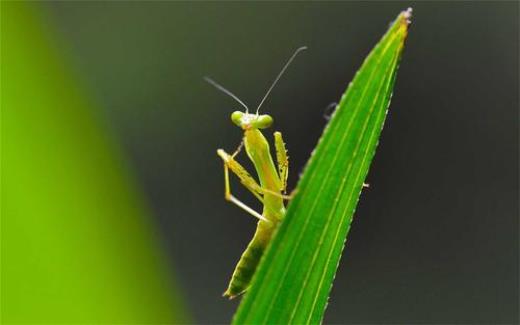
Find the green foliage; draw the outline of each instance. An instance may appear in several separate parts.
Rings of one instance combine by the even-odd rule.
[[[59,324],[102,323],[172,323],[185,321],[184,313],[151,223],[149,214],[124,165],[123,158],[108,136],[105,127],[96,119],[95,108],[68,67],[67,61],[39,11],[39,4],[31,3],[2,1],[1,6],[1,106],[2,110],[1,147],[1,263],[1,323]]]
[[[297,193],[290,205],[286,216],[260,264],[251,287],[242,302],[234,319],[234,324],[288,324],[321,323],[333,280],[361,190],[377,145],[389,104],[397,70],[407,33],[410,15],[410,11],[401,13],[385,35],[368,56],[349,86],[315,150],[297,187]]]

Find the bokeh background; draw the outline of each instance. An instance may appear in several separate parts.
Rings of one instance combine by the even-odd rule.
[[[233,151],[240,142],[241,131],[230,123],[229,114],[240,106],[201,80],[208,74],[255,107],[293,49],[306,44],[310,49],[296,59],[263,108],[275,118],[275,129],[283,131],[291,158],[291,189],[326,124],[326,107],[338,100],[368,52],[400,11],[413,6],[414,16],[386,125],[368,179],[371,188],[363,191],[326,311],[325,323],[423,323],[478,324],[518,323],[518,206],[519,2],[266,2],[1,2],[1,131],[2,221],[1,225],[2,281],[2,323],[228,323],[240,301],[221,298],[236,262],[254,232],[255,220],[223,200],[222,166],[215,152],[218,147]],[[253,206],[257,203],[235,183],[235,193]]]

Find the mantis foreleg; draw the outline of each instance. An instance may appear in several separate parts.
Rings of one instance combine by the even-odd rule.
[[[274,132],[275,146],[278,168],[279,177],[282,183],[281,191],[285,193],[286,192],[287,184],[288,173],[289,163],[287,152],[282,136],[281,132]]]
[[[232,195],[230,187],[229,174],[229,169],[236,174],[247,189],[251,191],[262,203],[263,199],[260,194],[255,188],[261,188],[244,168],[229,155],[219,148],[218,153],[224,161],[224,172],[225,194],[225,199],[231,202],[260,220],[269,221],[265,218],[259,213],[242,202]]]
[[[288,200],[292,198],[291,196],[283,195],[277,192],[272,191],[261,187],[251,175],[247,171],[243,166],[234,159],[234,155],[230,155],[220,148],[217,153],[222,159],[224,163],[225,167],[225,179],[226,193],[229,193],[229,174],[227,169],[231,170],[240,180],[243,185],[262,203],[263,203],[262,195],[268,193],[282,198]],[[225,197],[229,200],[227,196]]]

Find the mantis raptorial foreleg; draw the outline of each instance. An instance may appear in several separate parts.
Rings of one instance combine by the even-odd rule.
[[[279,177],[282,183],[281,192],[286,193],[288,173],[289,163],[287,152],[282,136],[281,132],[274,132],[275,146],[278,168]]]
[[[260,192],[257,190],[261,188],[252,177],[232,156],[228,154],[220,148],[217,152],[219,156],[223,159],[224,165],[225,198],[227,200],[233,203],[255,217],[261,220],[268,221],[262,215],[242,202],[232,195],[230,187],[229,174],[230,169],[238,177],[243,185],[259,200],[263,203],[263,199]],[[234,155],[239,152],[237,151]]]
[[[240,148],[232,155],[230,155],[221,149],[217,150],[217,154],[221,157],[224,163],[225,189],[225,199],[232,202],[256,217],[262,220],[265,220],[261,215],[240,201],[232,195],[230,190],[229,171],[230,170],[238,177],[243,185],[263,204],[263,199],[262,195],[269,194],[279,197],[286,200],[290,200],[292,197],[275,192],[261,187],[245,169],[245,168],[233,158],[239,152]]]
[[[228,170],[229,170],[228,166],[224,163],[225,186],[225,199],[231,202],[241,208],[255,217],[261,220],[269,222],[268,220],[259,213],[254,210],[241,201],[239,200],[231,194],[229,182],[229,174]]]

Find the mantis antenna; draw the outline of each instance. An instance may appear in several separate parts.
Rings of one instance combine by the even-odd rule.
[[[306,45],[296,49],[296,50],[287,62],[279,73],[276,78],[273,82],[270,87],[267,91],[257,108],[256,113],[258,115],[259,110],[262,105],[267,98],[270,93],[285,71],[297,55],[300,52],[307,49]]]
[[[262,105],[265,101],[274,87],[277,83],[288,67],[297,55],[300,52],[307,49],[306,45],[297,49],[290,58],[286,63],[273,82],[261,101],[256,110],[256,114],[258,115],[259,110]],[[247,114],[249,111],[247,105],[243,102],[235,95],[230,91],[210,78],[206,76],[204,80],[212,85],[219,90],[231,97],[245,108]]]
[[[204,77],[204,80],[212,85],[219,90],[228,95],[234,99],[239,103],[246,109],[246,113],[248,113],[249,110],[246,104],[245,104],[235,95],[230,91],[225,88],[210,78],[208,77]]]

